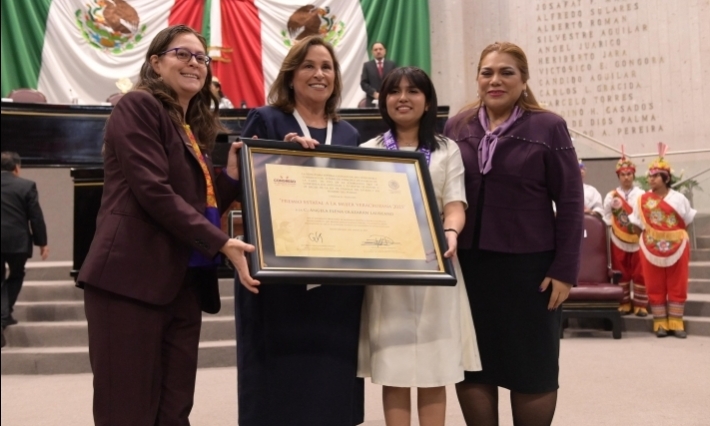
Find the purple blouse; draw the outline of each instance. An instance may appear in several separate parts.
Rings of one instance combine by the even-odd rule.
[[[575,285],[579,269],[581,244],[583,233],[583,189],[576,154],[564,120],[552,112],[526,112],[499,136],[490,171],[485,176],[485,187],[478,162],[478,145],[486,133],[476,114],[466,124],[462,121],[470,110],[448,119],[443,133],[458,143],[465,167],[466,193],[469,207],[466,211],[466,224],[459,237],[458,244],[461,249],[473,248],[478,199],[482,186],[485,192],[481,215],[479,249],[507,253],[531,253],[554,250],[556,255],[547,276]],[[553,212],[552,201],[556,203],[557,215]]]

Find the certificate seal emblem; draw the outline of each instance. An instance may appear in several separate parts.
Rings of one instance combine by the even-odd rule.
[[[390,180],[388,183],[388,186],[390,190],[395,191],[399,190],[400,186],[399,187],[399,183],[394,180]]]

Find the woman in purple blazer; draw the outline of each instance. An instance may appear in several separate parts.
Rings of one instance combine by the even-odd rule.
[[[85,309],[88,322],[90,360],[94,377],[94,420],[96,425],[189,425],[188,417],[193,404],[202,309],[213,314],[220,309],[216,270],[220,252],[226,255],[250,281],[244,253],[254,248],[228,236],[220,229],[220,213],[238,196],[236,151],[238,144],[232,146],[225,171],[218,176],[213,175],[209,153],[220,127],[216,113],[209,109],[212,102],[210,60],[204,38],[189,27],[179,25],[163,29],[151,42],[135,88],[119,101],[106,124],[104,146],[104,186],[95,235],[78,277],[78,285],[85,289]]]
[[[526,56],[518,46],[505,42],[491,44],[483,50],[478,67],[478,100],[447,122],[444,133],[459,144],[465,167],[466,192],[469,205],[465,225],[458,239],[458,253],[471,305],[482,364],[482,372],[466,372],[465,381],[457,385],[458,396],[467,424],[498,424],[498,386],[511,390],[511,403],[515,424],[550,425],[557,401],[559,342],[561,313],[559,308],[577,279],[581,240],[583,232],[583,193],[576,155],[564,120],[556,114],[544,110],[535,99],[528,84],[529,76]],[[553,200],[557,207],[557,215],[553,213]]]

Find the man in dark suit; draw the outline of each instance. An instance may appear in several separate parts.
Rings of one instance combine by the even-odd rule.
[[[361,89],[366,92],[366,103],[365,107],[374,107],[373,101],[379,98],[379,90],[382,82],[387,74],[397,67],[394,61],[385,59],[386,53],[386,48],[382,42],[375,42],[372,46],[373,60],[364,63],[361,78]]]
[[[27,260],[32,254],[32,244],[39,246],[42,259],[46,259],[49,253],[46,230],[43,214],[38,201],[38,195],[35,182],[19,177],[20,169],[20,156],[14,152],[1,152],[1,228],[2,232],[1,243],[2,282],[1,293],[2,310],[1,314],[2,330],[17,322],[12,316],[13,308],[21,289],[25,273],[25,265]],[[6,263],[9,270],[9,274],[6,280]],[[2,340],[2,346],[6,345],[3,333]]]

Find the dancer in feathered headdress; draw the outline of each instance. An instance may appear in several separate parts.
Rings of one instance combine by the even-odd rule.
[[[689,260],[689,239],[686,230],[697,212],[684,195],[671,188],[671,166],[664,158],[667,150],[667,145],[659,142],[658,148],[659,156],[648,168],[648,181],[651,189],[640,197],[631,219],[633,223],[643,229],[639,241],[643,274],[647,289],[650,308],[653,316],[653,329],[658,337],[664,337],[671,333],[680,338],[687,337],[682,318],[687,295]]]
[[[616,172],[619,182],[619,186],[607,194],[603,203],[604,213],[604,219],[611,228],[611,249],[612,267],[622,273],[620,285],[625,293],[618,310],[624,315],[633,312],[638,316],[644,317],[648,315],[647,307],[648,301],[639,259],[639,238],[640,228],[632,224],[629,219],[637,203],[637,199],[645,192],[634,185],[636,166],[630,159],[625,156],[624,146],[621,145],[621,156],[616,165]],[[633,307],[631,299],[631,283],[633,279]]]

